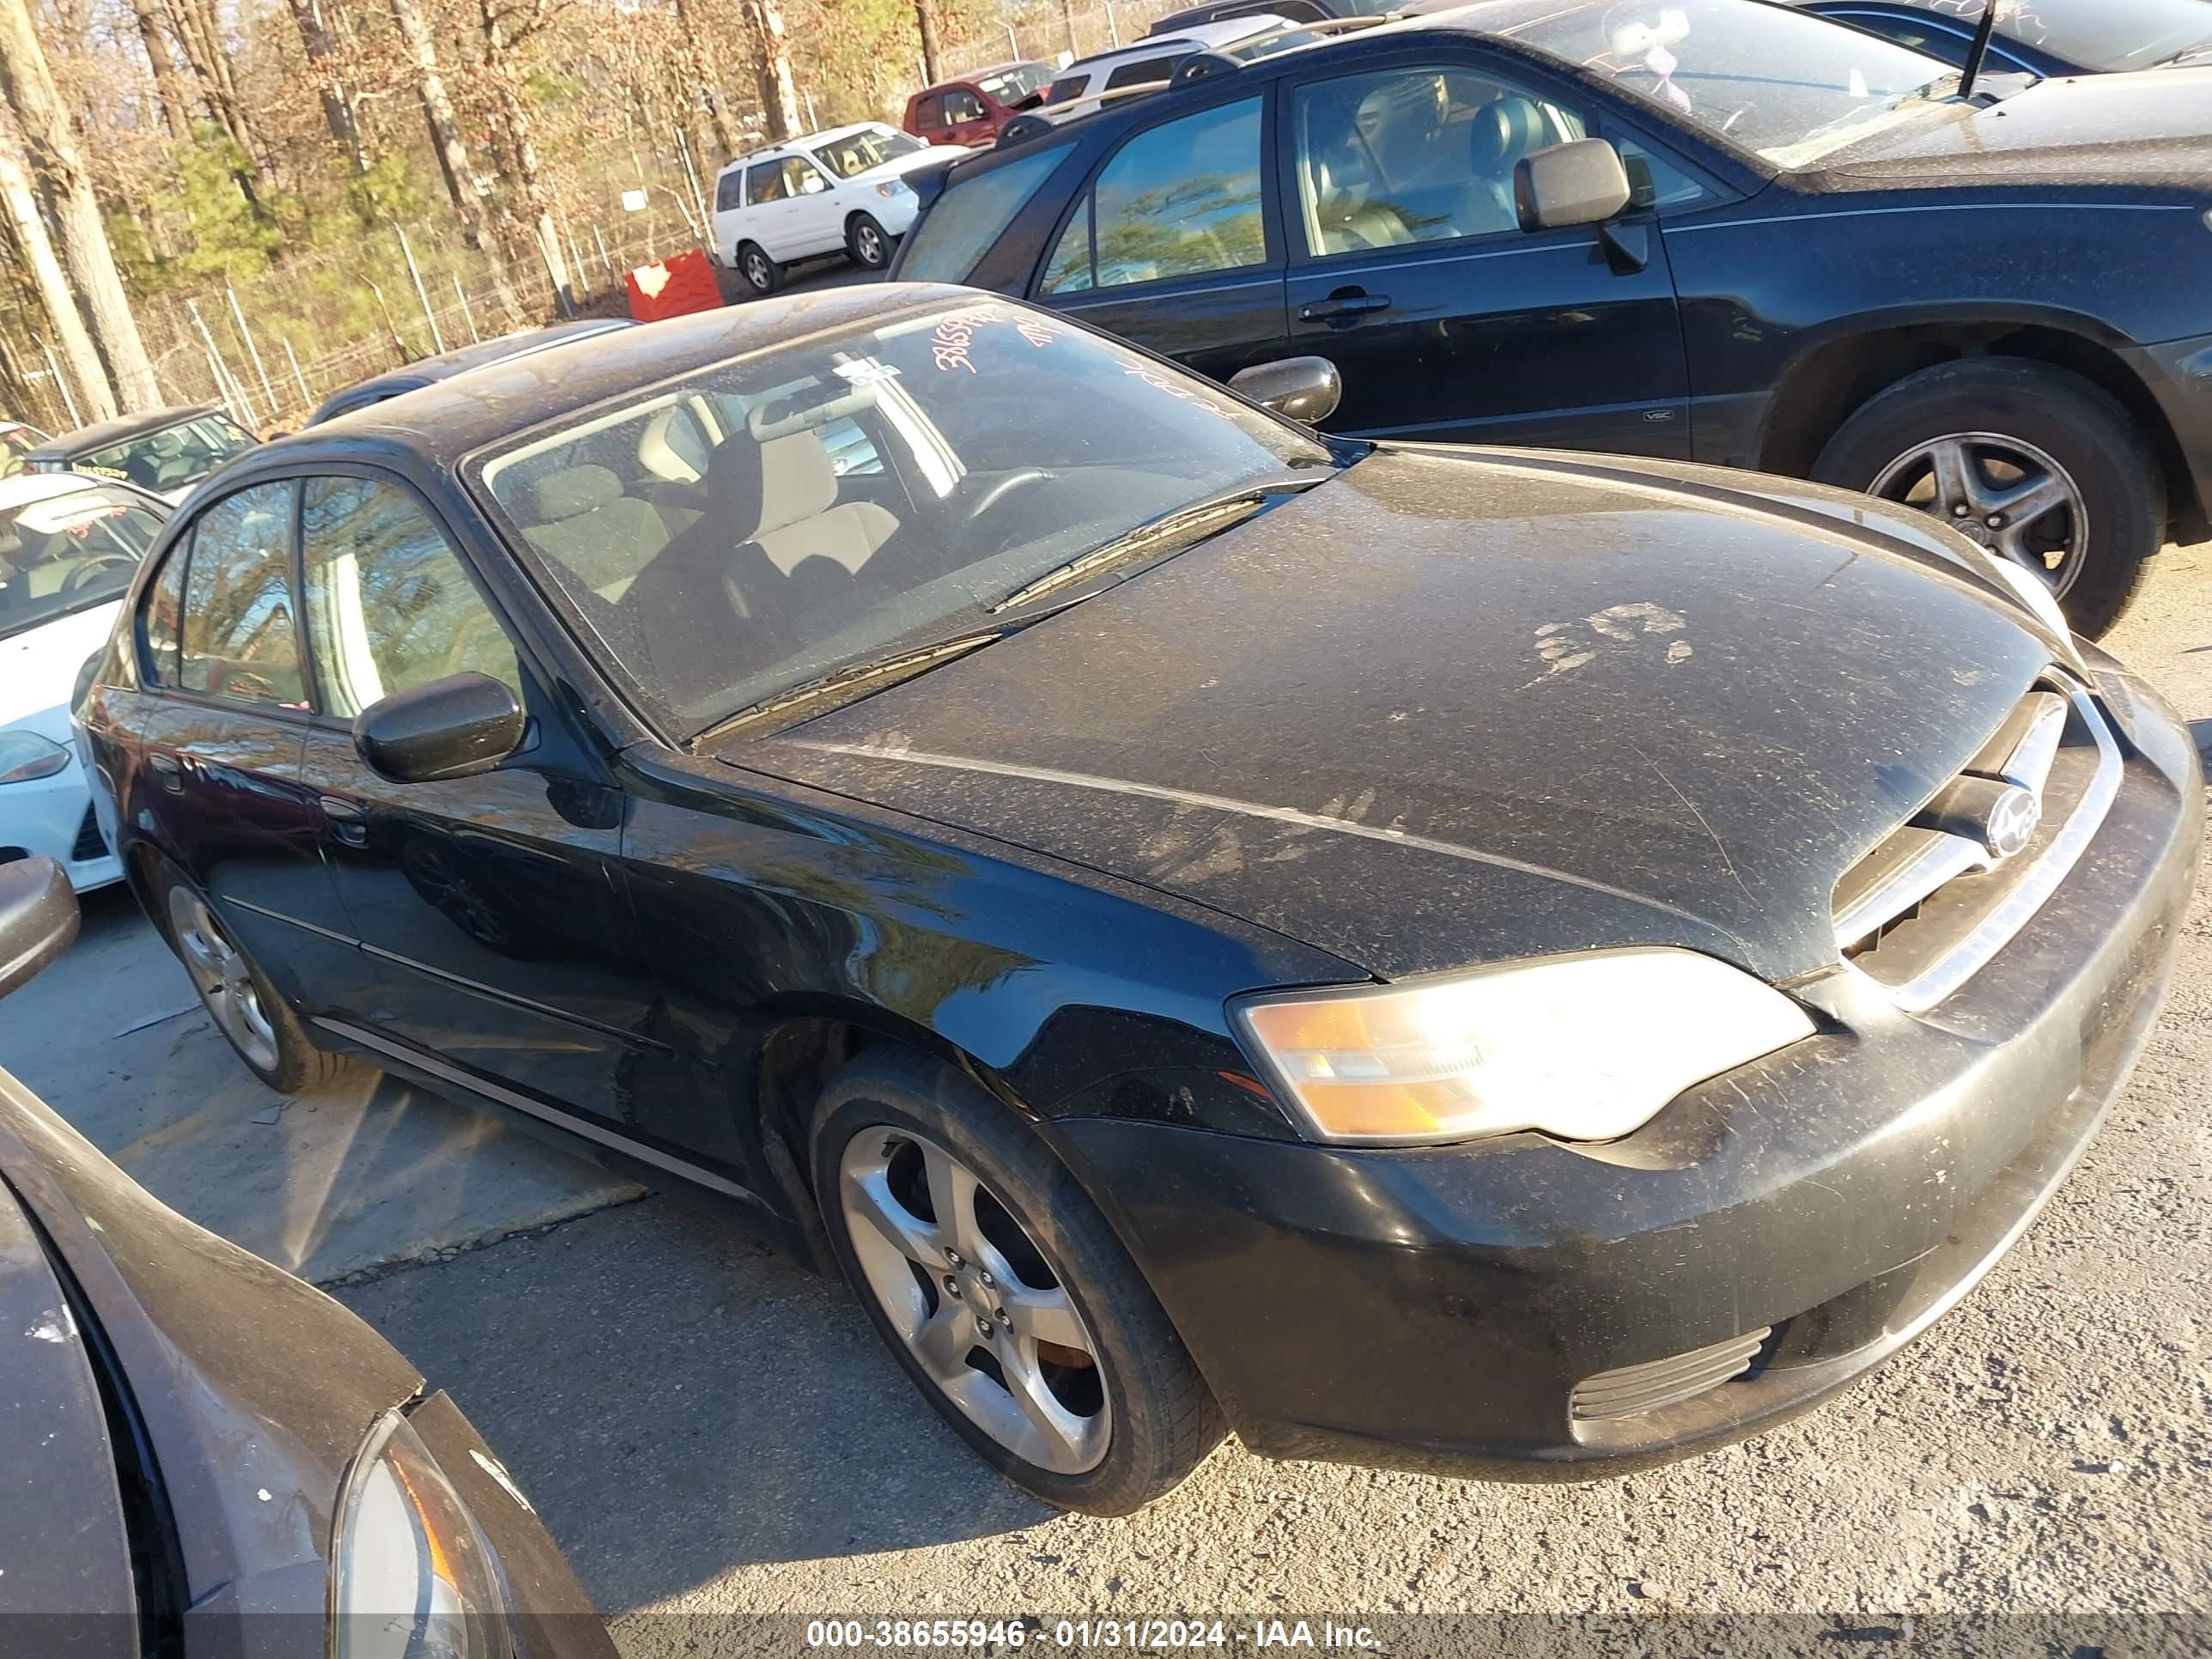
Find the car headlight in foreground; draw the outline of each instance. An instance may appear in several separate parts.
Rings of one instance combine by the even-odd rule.
[[[32,732],[13,730],[0,732],[0,785],[46,778],[62,771],[70,762],[70,750]]]
[[[1559,957],[1383,987],[1266,995],[1242,1001],[1232,1011],[1249,1046],[1315,1138],[1371,1144],[1433,1142],[1534,1130],[1570,1139],[1607,1140],[1638,1128],[1685,1088],[1752,1060],[1814,1032],[1808,1015],[1787,996],[1723,962],[1689,951],[1650,947]]]
[[[498,1566],[477,1524],[424,1444],[398,1413],[380,1419],[357,1455],[341,1498],[333,1557],[332,1659],[493,1659],[507,1650],[496,1626],[506,1612]]]

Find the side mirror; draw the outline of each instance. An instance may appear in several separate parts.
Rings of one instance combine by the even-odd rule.
[[[10,994],[35,976],[75,940],[81,916],[75,895],[62,866],[51,858],[33,857],[0,866],[0,997]]]
[[[1603,222],[1619,214],[1631,202],[1631,185],[1620,154],[1607,140],[1587,137],[1531,152],[1516,161],[1514,175],[1515,205],[1521,229],[1531,232]]]
[[[1309,424],[1316,424],[1334,411],[1341,398],[1341,380],[1332,361],[1318,356],[1307,356],[1257,364],[1238,372],[1228,382],[1230,388],[1278,414]]]
[[[516,750],[526,736],[527,719],[510,687],[484,674],[469,671],[389,696],[358,714],[351,729],[356,749],[366,763],[380,776],[401,784],[459,778],[489,771]]]

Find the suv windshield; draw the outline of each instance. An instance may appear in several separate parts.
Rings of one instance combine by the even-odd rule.
[[[0,638],[15,635],[70,613],[119,599],[164,521],[161,515],[137,496],[121,489],[96,484],[0,510]]]
[[[999,629],[991,606],[1086,553],[1177,509],[1334,459],[1322,443],[1197,380],[1062,321],[1007,302],[917,305],[713,367],[529,437],[481,464],[477,480],[614,659],[686,732],[696,732],[805,682],[948,636]]]
[[[196,483],[233,456],[255,445],[255,439],[223,416],[208,415],[82,455],[70,462],[71,471],[120,478],[155,492],[175,491]]]
[[[1616,81],[1621,88],[1785,170],[1802,166],[1917,113],[1920,95],[1954,71],[1938,59],[1823,18],[1754,0],[1668,0],[1668,4],[1620,3],[1620,0],[1536,0],[1513,21],[1486,10],[1484,21],[1492,32]]]
[[[1004,106],[1010,106],[1044,86],[1052,76],[1051,65],[1042,63],[1030,63],[979,80],[976,84],[984,95]]]
[[[871,129],[823,143],[812,151],[817,161],[837,179],[848,179],[890,160],[927,148],[922,140],[888,129]]]

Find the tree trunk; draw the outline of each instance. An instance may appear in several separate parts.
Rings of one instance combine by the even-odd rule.
[[[525,315],[514,294],[503,255],[495,237],[488,234],[467,150],[460,134],[458,118],[439,66],[434,41],[416,0],[389,0],[390,9],[401,39],[430,135],[433,150],[467,246],[483,258],[502,326],[511,327],[523,321]]]
[[[312,72],[315,75],[325,121],[331,136],[356,175],[367,173],[371,164],[361,135],[358,116],[351,91],[340,72],[333,36],[324,18],[321,0],[289,0]]]
[[[675,0],[678,31],[684,35],[688,60],[699,99],[704,106],[716,144],[725,161],[736,154],[740,140],[720,88],[718,67],[708,31],[700,26],[696,0]]]
[[[137,28],[152,70],[164,125],[173,142],[181,143],[189,142],[191,119],[191,94],[180,73],[158,0],[132,0]]]
[[[1073,58],[1080,58],[1081,52],[1077,39],[1073,0],[1061,0],[1061,10],[1066,32],[1067,49]]]
[[[535,149],[533,125],[496,0],[478,0],[478,11],[483,34],[486,67],[511,168],[511,182],[523,204],[529,230],[540,254],[562,317],[574,315],[575,290],[554,221],[551,199]]]
[[[77,294],[85,301],[93,337],[123,404],[134,408],[157,404],[161,393],[112,254],[99,206],[24,0],[0,0],[0,87],[21,124],[31,166],[55,215],[63,258]]]
[[[802,131],[802,119],[778,0],[744,0],[743,9],[752,42],[760,99],[769,138],[774,143],[788,139]]]
[[[934,85],[940,80],[939,47],[933,0],[915,0],[915,13],[921,48],[926,84]]]
[[[19,143],[13,131],[0,131],[0,195],[4,195],[9,222],[29,270],[50,329],[60,349],[60,357],[76,386],[77,406],[88,423],[113,417],[118,410],[107,374],[77,308],[46,229],[34,187],[18,158]]]

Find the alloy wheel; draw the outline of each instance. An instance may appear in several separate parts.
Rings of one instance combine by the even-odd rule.
[[[870,1291],[927,1376],[962,1413],[1011,1453],[1037,1468],[1062,1474],[1080,1474],[1097,1466],[1109,1452],[1112,1425],[1095,1340],[1050,1259],[976,1174],[939,1145],[908,1129],[871,1126],[851,1137],[841,1161],[839,1188],[848,1234]]]
[[[884,264],[884,245],[881,233],[872,224],[862,223],[855,230],[855,246],[860,263],[871,269]]]
[[[743,270],[747,281],[759,292],[766,294],[772,286],[772,272],[766,257],[756,251],[748,252],[744,258]]]
[[[2037,575],[2061,597],[2074,585],[2088,536],[2088,515],[2081,490],[2069,473],[2046,452],[2016,437],[1979,432],[1949,434],[1915,446],[1882,468],[1869,487],[1869,493],[1926,511]]]
[[[229,939],[204,901],[180,885],[171,890],[168,902],[169,921],[185,969],[213,1018],[252,1065],[264,1071],[275,1072],[278,1060],[276,1036],[245,957]]]

